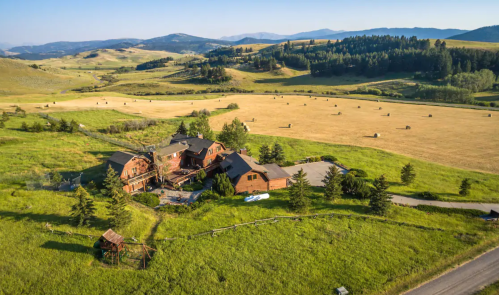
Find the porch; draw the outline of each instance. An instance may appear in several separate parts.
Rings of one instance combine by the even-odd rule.
[[[214,170],[219,167],[219,163],[213,163],[213,164],[206,166],[208,167],[200,168],[195,168],[191,166],[179,169],[171,172],[166,175],[165,176],[165,182],[172,185],[181,185],[187,181],[195,177],[199,171],[203,170],[205,171],[207,175]]]

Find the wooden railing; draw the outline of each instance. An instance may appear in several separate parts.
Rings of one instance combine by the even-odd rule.
[[[130,186],[130,184],[134,184],[139,183],[150,178],[154,176],[156,176],[156,172],[157,171],[153,170],[140,175],[134,177],[129,179],[127,179],[127,182]]]

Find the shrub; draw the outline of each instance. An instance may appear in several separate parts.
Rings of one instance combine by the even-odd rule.
[[[185,205],[164,205],[166,206],[161,206],[159,209],[159,211],[170,213],[173,213],[182,214],[190,212],[190,207]]]
[[[483,211],[474,209],[449,208],[446,208],[428,205],[416,205],[415,209],[426,212],[431,213],[453,214],[458,214],[470,217],[478,217],[486,214]]]
[[[335,162],[339,160],[334,156],[330,155],[329,155],[325,155],[327,156],[323,156],[322,158],[324,161],[328,161]]]
[[[419,194],[419,197],[426,200],[438,200],[440,199],[439,196],[431,192],[427,191],[425,192],[423,192]]]
[[[296,165],[295,164],[295,162],[291,161],[286,161],[280,166],[284,167],[288,167]]]
[[[186,185],[185,185],[181,188],[185,191],[190,191],[188,192],[202,190],[204,186],[203,185],[201,182],[194,182],[194,183]]]
[[[211,116],[211,112],[210,111],[206,109],[203,109],[199,111],[199,115],[201,116],[202,115],[209,116],[207,117]]]
[[[195,110],[193,110],[191,114],[191,117],[199,117],[199,111]]]
[[[155,207],[159,205],[160,203],[159,196],[153,193],[149,193],[145,192],[134,196],[131,198],[135,201],[145,205],[149,207]]]
[[[498,106],[496,102],[490,102],[489,106],[490,104],[490,107],[497,107]]]
[[[353,168],[349,170],[352,172],[355,172],[355,176],[358,177],[363,178],[367,178],[368,176],[367,172],[363,171],[365,170]]]
[[[487,102],[478,102],[477,104],[478,106],[482,106],[487,107],[491,105]]]
[[[239,107],[237,103],[230,103],[227,107],[227,109],[239,109]]]
[[[218,200],[222,197],[216,192],[211,190],[206,190],[198,197],[197,202],[205,202],[209,200]]]

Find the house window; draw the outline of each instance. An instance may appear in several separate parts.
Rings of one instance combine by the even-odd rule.
[[[254,174],[253,176],[253,180],[257,179],[257,174]]]
[[[217,152],[220,152],[221,148],[220,146],[217,146],[216,149]]]
[[[126,169],[124,172],[124,176],[127,177],[128,176],[128,172]]]
[[[208,160],[208,165],[212,164],[213,160],[211,159]]]
[[[252,175],[248,175],[247,179],[248,177],[248,181],[252,181]]]
[[[132,174],[135,175],[137,174],[137,168],[132,168]]]
[[[212,155],[213,153],[213,149],[209,149],[208,153],[210,154],[208,155]]]

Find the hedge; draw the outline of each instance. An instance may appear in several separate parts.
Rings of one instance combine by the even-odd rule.
[[[428,205],[416,205],[415,209],[426,212],[431,213],[453,214],[458,214],[470,217],[477,217],[487,214],[483,211],[474,209],[448,208],[440,207]]]

